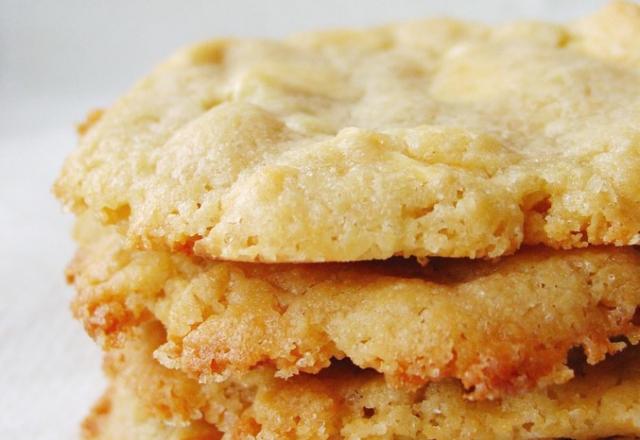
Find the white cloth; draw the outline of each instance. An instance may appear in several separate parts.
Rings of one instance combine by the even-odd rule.
[[[80,420],[103,389],[103,380],[101,376],[99,350],[83,331],[80,324],[72,319],[69,307],[71,289],[65,285],[63,270],[73,251],[69,233],[72,218],[65,216],[50,192],[51,183],[66,153],[74,143],[72,127],[67,125],[64,129],[1,137],[0,142],[0,328],[0,439],[76,439]]]

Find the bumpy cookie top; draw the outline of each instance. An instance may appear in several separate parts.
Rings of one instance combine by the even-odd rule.
[[[640,6],[616,1],[592,17],[569,25],[520,22],[493,28],[450,20],[431,20],[369,29],[303,34],[281,41],[231,39],[208,42],[183,50],[148,76],[102,115],[93,116],[55,186],[55,193],[76,212],[92,211],[106,223],[118,223],[137,244],[152,248],[191,249],[200,256],[247,261],[345,261],[405,256],[492,257],[513,252],[523,243],[568,248],[597,244],[629,245],[640,241]]]

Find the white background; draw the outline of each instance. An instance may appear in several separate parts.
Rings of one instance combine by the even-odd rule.
[[[104,386],[100,371],[99,351],[70,316],[68,305],[72,292],[64,285],[63,268],[74,250],[68,235],[71,222],[70,215],[64,215],[48,191],[65,155],[75,146],[74,123],[81,120],[88,109],[106,105],[156,63],[179,46],[208,37],[226,35],[279,36],[312,28],[371,24],[434,15],[448,15],[494,23],[515,18],[541,18],[560,21],[586,14],[605,2],[596,0],[505,0],[487,1],[459,0],[437,1],[310,0],[272,1],[262,0],[200,1],[84,0],[32,1],[0,0],[0,439],[76,439],[78,423]]]

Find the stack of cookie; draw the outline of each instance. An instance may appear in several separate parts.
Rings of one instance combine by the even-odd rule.
[[[86,439],[243,439],[399,439],[603,437],[640,434],[640,351],[633,347],[640,339],[640,254],[630,246],[640,242],[640,6],[617,1],[590,17],[567,25],[521,22],[495,27],[449,20],[429,20],[370,29],[303,34],[283,41],[231,39],[204,43],[177,53],[105,112],[94,112],[81,127],[80,146],[67,161],[55,188],[56,195],[78,215],[75,235],[80,248],[67,273],[77,290],[72,311],[105,350],[105,368],[112,384],[83,426]]]

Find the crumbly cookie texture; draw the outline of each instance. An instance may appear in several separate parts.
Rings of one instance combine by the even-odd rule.
[[[185,426],[170,426],[160,418],[151,416],[138,397],[121,383],[114,383],[94,406],[82,425],[81,440],[220,440],[222,435],[214,426],[205,422],[194,421]]]
[[[241,375],[259,365],[273,365],[282,378],[303,372],[316,373],[329,365],[332,358],[348,358],[358,366],[383,372],[394,385],[414,389],[425,383],[452,377],[461,379],[471,399],[492,399],[501,395],[569,380],[574,375],[566,365],[568,350],[582,345],[591,364],[627,346],[619,335],[636,344],[640,336],[637,308],[640,304],[640,253],[631,248],[596,247],[567,251],[532,248],[497,261],[446,259],[432,260],[426,268],[411,260],[299,265],[215,262],[159,251],[133,251],[126,248],[121,235],[90,222],[80,222],[77,235],[82,247],[68,272],[78,292],[72,306],[89,332],[107,347],[120,345],[134,327],[150,319],[160,319],[167,332],[167,341],[155,354],[165,366],[180,369],[203,381],[222,380],[232,375]]]
[[[180,52],[144,79],[103,114],[93,114],[54,188],[59,198],[75,212],[91,211],[106,223],[118,223],[134,243],[150,248],[192,249],[200,256],[247,261],[348,261],[402,256],[493,257],[514,252],[521,244],[542,244],[565,249],[596,244],[630,245],[640,243],[640,5],[615,1],[593,16],[569,25],[522,22],[493,27],[448,20],[429,20],[370,29],[309,33],[280,41],[227,39],[206,42]]]
[[[640,350],[632,348],[596,366],[587,367],[571,382],[496,401],[472,402],[462,399],[463,390],[457,382],[451,380],[426,386],[415,392],[402,391],[389,386],[378,373],[337,364],[317,375],[303,375],[287,380],[277,379],[263,370],[255,371],[241,381],[201,385],[178,372],[161,367],[152,357],[153,350],[163,338],[161,327],[143,326],[140,340],[130,340],[124,348],[108,354],[107,371],[121,386],[133,391],[139,406],[172,425],[187,426],[190,421],[215,425],[224,433],[224,439],[246,438],[318,440],[329,439],[477,439],[564,438],[587,439],[640,435]]]

